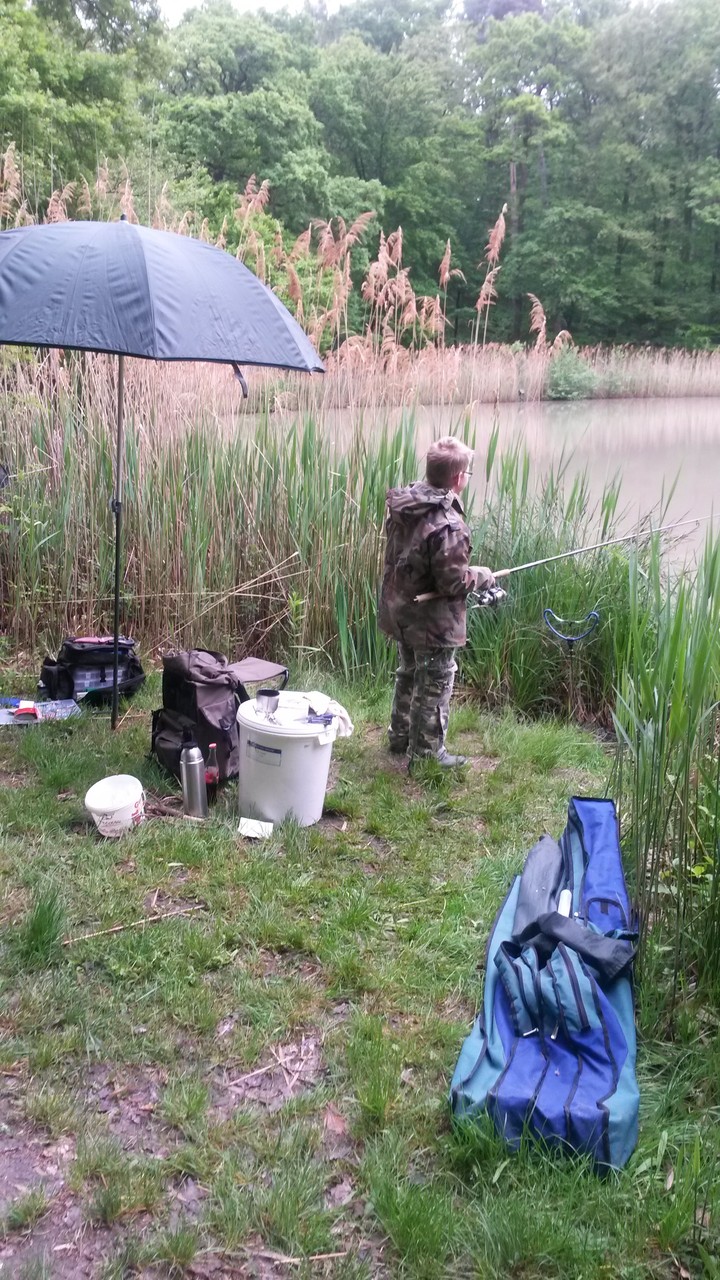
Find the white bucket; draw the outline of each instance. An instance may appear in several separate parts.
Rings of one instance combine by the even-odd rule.
[[[333,744],[338,729],[335,719],[329,725],[308,723],[309,703],[302,694],[282,690],[277,710],[272,718],[268,718],[253,699],[240,704],[237,714],[239,737],[239,783],[238,788],[240,817],[277,823],[291,816],[303,827],[317,823],[322,814]]]
[[[144,794],[142,783],[136,778],[130,775],[115,775],[103,779],[92,786],[86,794],[84,803],[94,820],[99,832],[106,837],[117,838],[144,820]]]

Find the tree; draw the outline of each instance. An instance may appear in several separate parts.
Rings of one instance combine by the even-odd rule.
[[[21,150],[25,189],[30,191],[34,211],[40,210],[52,189],[95,172],[98,155],[120,153],[141,132],[142,122],[135,105],[136,82],[128,62],[132,55],[114,57],[91,48],[78,50],[41,19],[35,8],[27,9],[21,0],[6,0],[0,12],[0,140],[4,146],[14,140]]]
[[[440,29],[451,8],[451,0],[391,0],[390,4],[381,0],[355,0],[339,7],[334,14],[327,16],[323,24],[323,43],[335,43],[350,35],[358,35],[366,44],[380,53],[387,54],[400,51],[407,42],[420,35],[428,35]]]
[[[174,96],[212,97],[232,93],[249,93],[263,86],[278,85],[287,70],[294,67],[307,72],[311,51],[299,52],[290,40],[262,18],[241,15],[228,0],[211,0],[204,8],[191,10],[170,38],[171,64],[167,75],[168,88]]]
[[[465,0],[464,13],[467,20],[483,30],[488,21],[492,19],[500,21],[505,18],[519,15],[525,13],[534,13],[542,15],[544,9],[543,0]]]
[[[310,88],[310,105],[323,125],[326,145],[343,171],[354,174],[364,181],[375,179],[385,186],[394,184],[408,167],[421,159],[427,140],[434,135],[437,116],[437,76],[433,67],[407,53],[382,55],[355,36],[350,36],[322,52]]]
[[[152,66],[163,31],[158,0],[31,0],[32,6],[42,21],[58,28],[66,40],[79,49],[93,49],[117,55],[134,51],[145,68]]]

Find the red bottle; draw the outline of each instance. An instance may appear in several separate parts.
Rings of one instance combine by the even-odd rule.
[[[216,796],[219,779],[219,767],[217,759],[216,743],[210,743],[208,756],[205,768],[205,778],[209,800],[214,800]]]

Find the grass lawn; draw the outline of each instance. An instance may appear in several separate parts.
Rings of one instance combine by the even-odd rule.
[[[447,1105],[448,1080],[480,999],[485,942],[500,900],[540,832],[561,832],[570,794],[604,794],[609,761],[593,737],[575,730],[488,716],[457,699],[450,745],[476,757],[473,767],[454,779],[431,769],[409,780],[402,761],[383,750],[388,690],[352,690],[324,681],[354,716],[356,735],[335,745],[325,817],[315,828],[281,827],[263,844],[238,839],[234,786],[227,787],[204,827],[168,815],[153,817],[121,841],[102,841],[88,822],[81,800],[89,784],[110,772],[134,772],[157,797],[174,792],[149,759],[149,707],[160,702],[158,687],[146,689],[114,737],[104,717],[0,732],[0,1277],[345,1277],[619,1278],[719,1276],[708,1206],[717,1165],[720,1063],[715,1024],[691,1013],[678,1023],[673,1044],[664,1039],[657,962],[640,1002],[641,1143],[626,1172],[600,1181],[586,1164],[526,1149],[511,1157],[487,1127],[452,1130]],[[64,939],[186,907],[202,908],[154,924],[62,945]]]

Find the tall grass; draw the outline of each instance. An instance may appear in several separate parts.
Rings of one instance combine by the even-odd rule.
[[[61,939],[64,926],[64,912],[57,891],[51,887],[38,892],[30,910],[18,929],[14,942],[15,953],[20,966],[28,969],[44,967],[53,963],[61,953]]]
[[[644,561],[653,538],[651,520],[646,520],[628,544],[567,559],[510,576],[502,585],[509,591],[507,601],[497,608],[481,608],[470,611],[468,646],[462,658],[464,676],[476,686],[491,705],[508,702],[530,715],[557,713],[584,721],[599,719],[608,726],[611,722],[616,672],[626,647],[630,615],[631,565],[639,558]],[[607,485],[598,504],[591,501],[586,474],[569,481],[563,458],[543,476],[532,475],[530,458],[519,444],[499,455],[497,430],[490,438],[486,461],[487,494],[477,517],[476,543],[481,560],[497,569],[530,563],[615,537],[621,523],[618,482]],[[599,614],[599,624],[588,638],[572,645],[558,639],[543,622],[546,608],[567,622],[556,628],[573,637],[584,631],[583,621],[592,610]],[[658,510],[654,524],[660,524],[663,513]],[[646,642],[652,645],[652,631],[648,630]],[[636,589],[642,594],[642,577]]]
[[[389,673],[392,655],[376,626],[376,597],[381,565],[386,488],[421,474],[411,413],[394,430],[358,425],[344,444],[312,416],[292,419],[285,428],[266,413],[252,432],[241,417],[225,419],[203,402],[191,421],[183,422],[182,396],[160,379],[160,393],[142,364],[128,400],[122,625],[148,648],[197,645],[323,659],[345,672]],[[1,456],[11,468],[12,480],[4,491],[4,536],[0,544],[3,626],[15,649],[54,648],[66,633],[109,627],[113,586],[113,522],[107,499],[113,488],[113,363],[95,359],[48,371],[48,393],[23,372],[5,394],[0,431]],[[464,672],[492,703],[511,701],[526,712],[564,711],[610,721],[615,663],[628,627],[628,559],[619,551],[565,562],[511,579],[509,603],[499,612],[473,614]],[[540,478],[519,446],[500,454],[497,430],[490,439],[486,463],[487,493],[476,518],[476,555],[497,568],[557,553],[617,532],[618,488],[610,486],[595,511],[583,477],[567,483],[564,462]],[[570,656],[541,624],[544,606],[563,617],[578,618],[597,607],[602,621],[594,641]],[[471,439],[467,419],[455,430]],[[176,410],[165,427],[168,403]]]
[[[202,408],[186,430],[164,435],[153,398],[139,393],[130,405],[127,424],[122,625],[139,636],[146,647],[199,644],[248,651],[318,653],[347,671],[387,664],[386,646],[375,628],[375,603],[385,494],[388,486],[414,478],[419,469],[410,422],[371,438],[358,431],[345,448],[328,440],[311,417],[284,430],[263,421],[256,432],[224,431]],[[3,492],[3,537],[0,548],[3,629],[16,650],[56,646],[63,633],[93,631],[109,625],[113,584],[113,523],[107,500],[112,489],[113,419],[105,384],[91,379],[75,400],[71,388],[56,389],[50,397],[6,395],[0,447],[13,479]]]
[[[671,976],[673,996],[685,995],[698,985],[720,1000],[720,895],[718,891],[720,845],[720,541],[708,538],[695,578],[682,577],[668,588],[655,548],[647,566],[647,585],[640,591],[634,574],[630,596],[630,623],[625,654],[618,675],[618,695],[614,719],[621,745],[615,784],[626,818],[628,847],[632,859],[643,941],[659,927],[672,937],[672,955],[665,968]],[[649,650],[647,631],[651,628],[656,640]]]

